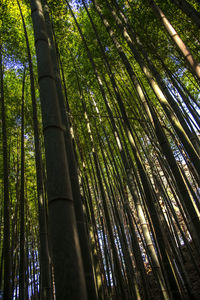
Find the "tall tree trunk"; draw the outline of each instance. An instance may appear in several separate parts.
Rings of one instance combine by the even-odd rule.
[[[78,240],[76,223],[69,174],[67,158],[66,158],[64,129],[62,125],[61,116],[58,100],[58,98],[50,53],[41,1],[31,0],[32,17],[38,65],[38,77],[40,89],[43,123],[45,149],[47,173],[47,184],[49,215],[49,225],[50,239],[55,279],[56,296],[57,300],[67,299],[87,299],[80,249]]]
[[[57,92],[61,113],[62,123],[65,129],[65,146],[69,169],[71,186],[77,225],[78,234],[82,257],[88,297],[90,299],[96,299],[96,293],[91,259],[89,251],[89,241],[87,235],[86,229],[86,225],[83,212],[83,204],[81,200],[80,189],[79,185],[77,169],[72,141],[72,138],[70,132],[70,126],[68,117],[66,113],[65,100],[62,89],[59,66],[59,52],[56,53],[56,45],[53,36],[53,31],[52,26],[49,15],[49,9],[46,0],[42,0],[42,2],[47,31],[49,39],[51,59],[53,63],[53,70],[55,75]],[[70,106],[66,103],[68,108]],[[67,98],[66,102],[68,102]],[[66,89],[65,94],[66,96]]]
[[[19,1],[17,0],[21,15],[26,43],[29,68],[30,75],[31,93],[32,104],[33,124],[34,135],[35,151],[36,174],[37,178],[37,191],[38,201],[39,225],[40,247],[40,254],[41,276],[41,295],[42,299],[46,299],[51,300],[52,295],[51,284],[50,280],[51,280],[50,264],[49,257],[49,253],[48,244],[46,212],[45,207],[44,186],[42,170],[42,162],[41,151],[39,130],[38,121],[37,105],[36,101],[35,90],[34,77],[32,61],[29,43],[28,37],[27,33],[24,19],[20,5]]]
[[[4,300],[11,300],[11,268],[10,235],[10,211],[9,188],[8,166],[7,149],[7,140],[6,117],[6,113],[4,101],[3,72],[3,61],[2,46],[0,43],[0,72],[1,94],[1,108],[2,128],[3,150],[3,170],[4,178],[3,176],[4,184],[4,236],[3,249],[2,254],[4,258]]]
[[[19,277],[19,299],[21,300],[25,300],[25,209],[24,204],[25,206],[24,195],[24,162],[25,158],[24,149],[24,99],[25,79],[25,68],[24,70],[23,79],[22,94],[21,115],[21,169],[20,200],[20,256]]]

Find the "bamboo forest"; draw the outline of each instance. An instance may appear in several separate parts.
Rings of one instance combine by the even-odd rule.
[[[0,0],[0,300],[159,300],[200,299],[200,95],[200,0]]]

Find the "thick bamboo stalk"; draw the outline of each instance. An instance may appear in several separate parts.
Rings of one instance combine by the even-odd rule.
[[[32,18],[34,29],[35,42],[38,66],[38,77],[39,81],[42,111],[45,149],[47,173],[47,184],[49,211],[49,225],[50,239],[55,278],[56,294],[56,298],[59,300],[66,298],[73,299],[87,299],[84,277],[77,231],[70,181],[68,168],[68,164],[66,156],[64,136],[64,129],[62,125],[61,116],[52,64],[43,13],[40,0],[31,0]]]

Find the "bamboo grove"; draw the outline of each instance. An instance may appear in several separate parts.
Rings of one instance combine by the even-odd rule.
[[[200,120],[199,115],[200,51],[200,2],[196,0],[61,0],[1,0],[0,11],[0,87],[1,91],[0,196],[0,299],[39,300],[151,299],[200,299]]]

